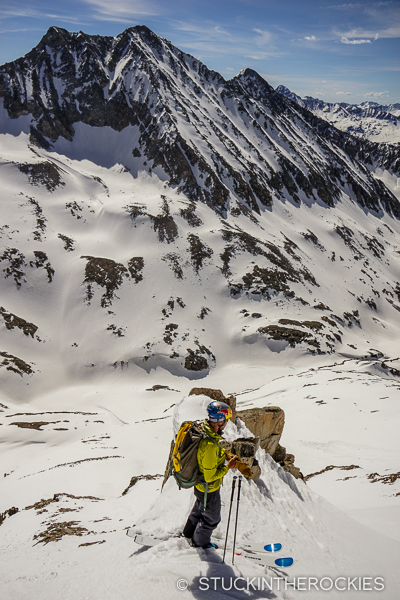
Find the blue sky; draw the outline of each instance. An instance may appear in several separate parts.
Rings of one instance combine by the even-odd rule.
[[[371,100],[385,104],[400,102],[400,0],[371,2],[367,0],[348,2],[329,0],[72,0],[67,2],[43,0],[15,0],[0,7],[0,63],[8,62],[22,56],[35,46],[51,25],[59,26],[71,31],[82,31],[86,33],[115,36],[131,25],[144,24],[183,50],[195,56],[228,79],[246,67],[254,68],[274,87],[282,83],[301,96],[310,95],[331,102],[343,101],[353,103]]]

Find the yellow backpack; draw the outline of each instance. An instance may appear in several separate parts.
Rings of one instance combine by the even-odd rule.
[[[211,440],[219,446],[218,442],[202,431],[201,422],[186,421],[182,423],[176,437],[171,459],[170,470],[176,481],[180,489],[184,489],[193,487],[198,483],[205,484],[203,475],[198,468],[197,455],[199,443],[202,439],[207,438]]]

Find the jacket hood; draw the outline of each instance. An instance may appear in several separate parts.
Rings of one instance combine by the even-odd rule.
[[[202,423],[202,428],[203,430],[208,436],[214,438],[218,443],[222,438],[222,436],[215,432],[209,424],[207,419],[204,419]]]

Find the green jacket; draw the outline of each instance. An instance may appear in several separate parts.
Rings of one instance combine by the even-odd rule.
[[[198,466],[201,473],[203,473],[205,481],[208,483],[208,492],[215,492],[221,485],[223,477],[228,473],[228,466],[224,465],[226,456],[224,451],[219,445],[221,438],[210,426],[206,418],[202,424],[202,428],[208,437],[201,440],[198,449],[197,456]],[[205,492],[205,486],[200,483],[195,486],[200,492]],[[210,438],[213,438],[217,443],[213,442]]]

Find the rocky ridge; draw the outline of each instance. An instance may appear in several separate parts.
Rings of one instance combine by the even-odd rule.
[[[122,131],[128,126],[135,127],[136,145],[130,150],[135,158],[143,158],[149,172],[156,170],[168,177],[168,186],[176,186],[192,201],[205,201],[224,214],[234,198],[256,213],[287,193],[298,202],[316,195],[329,206],[333,206],[344,187],[340,172],[347,171],[346,180],[356,201],[373,210],[384,209],[399,216],[398,203],[380,182],[372,177],[362,163],[368,162],[372,149],[354,148],[354,138],[329,131],[329,144],[326,130],[319,132],[320,125],[310,120],[310,114],[294,107],[254,71],[247,69],[228,82],[194,58],[184,53],[142,25],[126,30],[115,38],[70,33],[63,29],[52,27],[33,50],[24,57],[0,68],[0,96],[9,117],[31,116],[30,135],[35,144],[48,148],[61,137],[73,141],[76,123]],[[376,166],[383,166],[382,152],[374,148]],[[397,156],[395,161],[388,159],[384,166],[399,171]],[[362,159],[349,171],[347,163],[355,158]],[[311,149],[316,142],[319,148],[318,157]],[[310,143],[302,143],[305,135]],[[344,157],[338,149],[346,151]]]
[[[398,234],[400,203],[385,183],[384,176],[396,176],[399,166],[396,147],[368,142],[342,132],[275,91],[254,71],[247,69],[229,81],[144,27],[133,27],[113,39],[72,33],[52,27],[35,49],[22,58],[0,68],[0,91],[5,138],[1,167],[4,178],[4,221],[1,228],[0,268],[4,282],[1,317],[6,338],[0,372],[12,392],[26,390],[27,381],[53,377],[48,357],[61,363],[55,372],[79,378],[109,370],[121,373],[138,367],[148,372],[161,366],[176,375],[195,379],[205,377],[211,369],[244,354],[257,360],[280,361],[282,356],[335,354],[354,350],[366,357],[390,337],[388,324],[395,323],[400,306],[400,286]]]
[[[325,120],[341,130],[360,138],[376,142],[385,141],[392,143],[400,141],[399,129],[400,123],[400,103],[385,105],[370,101],[366,101],[359,104],[351,104],[344,102],[330,103],[310,96],[306,96],[302,98],[283,85],[279,85],[275,90],[287,98]]]

